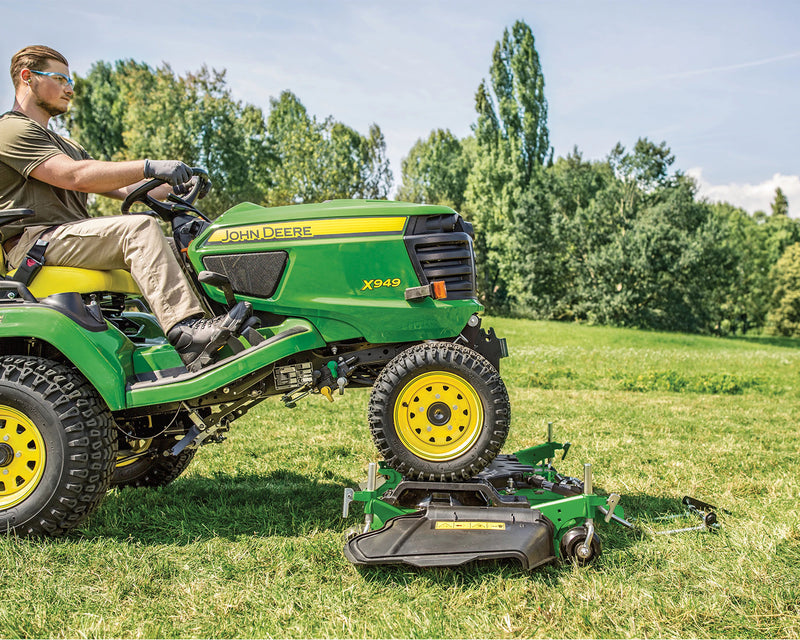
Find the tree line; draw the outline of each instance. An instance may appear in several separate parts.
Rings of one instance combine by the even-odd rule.
[[[474,223],[479,293],[489,313],[724,335],[760,330],[783,335],[800,335],[800,224],[789,217],[786,197],[778,188],[770,211],[752,215],[730,204],[711,204],[697,197],[696,182],[673,167],[675,159],[667,144],[641,138],[629,149],[618,143],[603,160],[585,160],[578,148],[556,159],[549,141],[544,77],[531,28],[521,20],[505,31],[493,50],[489,74],[475,93],[476,120],[470,135],[462,139],[441,128],[416,142],[403,161],[397,200],[450,205]],[[223,73],[205,68],[180,77],[167,64],[157,68],[133,61],[96,62],[85,78],[77,77],[73,106],[63,125],[97,159],[119,160],[146,157],[178,157],[211,170],[215,186],[205,207],[216,214],[243,200],[271,206],[339,198],[387,198],[393,183],[382,132],[374,123],[365,136],[331,117],[317,119],[290,90],[271,100],[268,112],[233,99]],[[95,213],[112,213],[113,205],[98,200],[92,204]]]
[[[331,117],[320,120],[308,112],[297,96],[287,90],[271,100],[267,116],[261,108],[234,100],[225,80],[225,73],[203,67],[197,72],[179,76],[166,64],[158,68],[126,59],[113,64],[101,61],[94,64],[85,78],[76,75],[73,104],[64,121],[64,128],[98,160],[124,160],[148,157],[172,157],[209,170],[215,186],[204,205],[215,216],[243,200],[273,206],[340,198],[387,198],[392,182],[382,131],[374,124],[365,136]],[[100,199],[92,201],[93,214],[113,213],[116,204]]]

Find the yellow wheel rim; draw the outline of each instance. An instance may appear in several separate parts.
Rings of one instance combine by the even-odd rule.
[[[115,467],[120,468],[130,465],[142,458],[144,453],[150,449],[152,443],[152,439],[141,439],[137,440],[129,440],[130,450],[118,450]]]
[[[15,409],[0,404],[0,509],[7,509],[21,503],[36,489],[43,475],[46,459],[44,440],[37,426],[26,415]]]
[[[477,440],[482,430],[484,421],[483,405],[474,387],[461,377],[453,373],[438,371],[424,373],[411,380],[398,395],[394,411],[394,422],[397,434],[405,447],[417,457],[430,461],[446,461],[454,459],[466,452]]]

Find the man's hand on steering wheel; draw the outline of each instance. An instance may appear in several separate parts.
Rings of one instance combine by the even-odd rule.
[[[175,194],[182,197],[190,193],[197,183],[198,178],[194,176],[184,184],[179,184],[173,187],[172,185],[165,182],[148,193],[153,198],[160,201],[167,200],[170,194]]]
[[[177,160],[154,160],[146,159],[144,162],[144,177],[147,179],[157,179],[168,183],[174,187],[181,185],[189,181],[193,175],[190,167],[182,162]]]
[[[189,211],[208,222],[208,218],[193,206],[194,201],[205,196],[210,188],[210,181],[205,170],[198,168],[191,168],[179,161],[157,161],[145,160],[145,175],[154,178],[141,184],[128,194],[121,207],[121,213],[125,214],[130,213],[130,207],[136,202],[144,203],[157,215],[168,222],[174,217],[177,206],[182,211]],[[178,198],[176,194],[181,194],[183,198]]]
[[[157,200],[166,200],[170,192],[179,195],[184,195],[190,192],[192,187],[192,169],[183,162],[176,160],[156,160],[144,159],[144,178],[149,179],[155,179],[164,181],[163,185],[156,188],[149,192],[150,196]]]

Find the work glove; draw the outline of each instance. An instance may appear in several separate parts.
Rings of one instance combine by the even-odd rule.
[[[192,176],[191,168],[182,162],[175,160],[154,160],[146,159],[144,162],[144,177],[148,179],[153,178],[165,181],[175,187],[189,181]]]
[[[197,182],[198,178],[194,175],[189,181],[181,184],[175,185],[172,190],[177,195],[182,196],[188,194],[195,186]]]

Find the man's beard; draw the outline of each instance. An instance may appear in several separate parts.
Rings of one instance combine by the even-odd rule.
[[[62,108],[58,106],[48,103],[42,100],[37,96],[36,101],[36,105],[42,109],[46,112],[52,117],[59,116],[67,112],[67,109]]]

